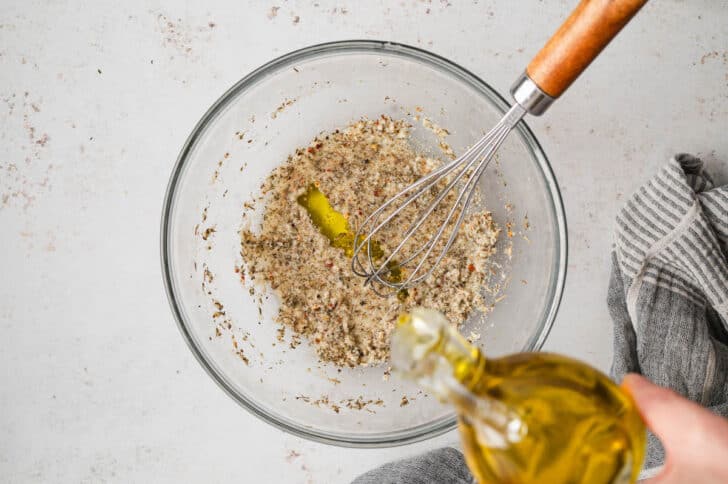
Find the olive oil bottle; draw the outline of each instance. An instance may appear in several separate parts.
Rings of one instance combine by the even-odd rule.
[[[467,464],[480,483],[590,483],[620,483],[635,482],[643,461],[645,446],[645,427],[632,398],[601,372],[579,361],[549,353],[522,353],[496,359],[486,359],[477,347],[470,344],[436,311],[419,308],[401,317],[392,337],[392,363],[396,370],[415,380],[443,401],[455,405]]]

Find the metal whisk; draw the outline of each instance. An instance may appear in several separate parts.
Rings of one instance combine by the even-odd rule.
[[[516,102],[497,124],[484,136],[458,158],[434,170],[397,194],[378,208],[358,227],[351,269],[358,275],[366,278],[366,283],[374,283],[396,290],[409,289],[430,276],[454,242],[473,197],[477,183],[498,149],[511,131],[527,112],[538,117],[558,98],[648,0],[582,0],[569,17],[530,63],[525,71],[512,86],[511,93]],[[441,183],[446,185],[418,213],[409,224],[394,249],[377,258],[377,234],[398,219],[408,206],[430,195]],[[457,193],[439,229],[423,243],[412,250],[404,251],[415,234],[446,199],[451,202],[451,193]],[[406,269],[406,278],[391,277],[402,268]]]

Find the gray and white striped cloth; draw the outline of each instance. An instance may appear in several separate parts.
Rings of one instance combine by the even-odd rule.
[[[728,262],[728,186],[715,187],[711,178],[703,169],[702,160],[682,153],[676,156],[630,198],[617,216],[616,241],[608,299],[609,308],[614,324],[614,357],[611,376],[619,381],[629,372],[641,373],[657,384],[667,387],[723,416],[728,416]],[[644,475],[649,475],[664,462],[664,451],[656,437],[650,433]]]

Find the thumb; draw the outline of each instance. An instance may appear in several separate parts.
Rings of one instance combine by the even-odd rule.
[[[633,397],[642,416],[648,428],[660,439],[667,453],[671,453],[671,447],[679,443],[684,446],[687,431],[694,425],[693,417],[695,410],[703,410],[701,407],[681,397],[671,390],[656,385],[640,375],[634,374],[627,374],[624,379],[622,384]]]
[[[660,440],[664,447],[669,461],[682,461],[696,459],[703,460],[714,454],[717,449],[728,449],[728,422],[697,404],[682,397],[671,390],[657,386],[642,376],[630,373],[624,378],[623,385],[633,397],[647,426]],[[715,455],[721,463],[726,458]]]

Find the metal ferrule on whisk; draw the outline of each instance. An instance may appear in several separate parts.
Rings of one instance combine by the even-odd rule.
[[[515,101],[525,109],[530,114],[537,116],[542,115],[554,101],[555,99],[547,94],[524,72],[513,84],[510,91]]]

